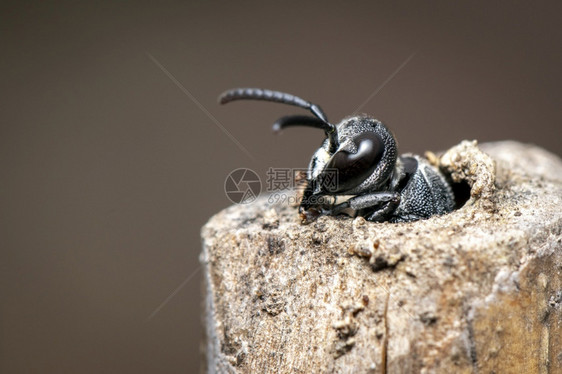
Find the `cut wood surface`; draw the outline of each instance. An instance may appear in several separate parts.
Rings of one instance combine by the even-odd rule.
[[[537,147],[511,142],[481,144],[465,141],[439,157],[428,153],[428,158],[458,182],[467,182],[471,187],[470,198],[463,207],[449,214],[411,223],[372,223],[361,218],[321,217],[311,225],[301,225],[296,207],[285,204],[271,205],[264,196],[251,204],[233,206],[212,217],[202,230],[203,250],[201,256],[205,277],[207,371],[214,373],[562,373],[562,160]]]

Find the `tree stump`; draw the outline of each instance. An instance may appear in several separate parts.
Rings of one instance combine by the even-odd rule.
[[[489,143],[481,146],[465,141],[438,157],[429,153],[427,157],[458,183],[470,185],[470,198],[462,207],[449,214],[411,223],[371,223],[362,218],[322,217],[310,225],[301,224],[295,207],[286,204],[270,205],[263,196],[252,204],[233,206],[215,215],[202,229],[203,249],[201,260],[204,268],[206,293],[207,372],[216,373],[562,373],[562,160],[539,148],[512,142]]]

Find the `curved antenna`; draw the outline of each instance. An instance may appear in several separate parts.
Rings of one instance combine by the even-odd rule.
[[[287,127],[300,126],[318,128],[328,132],[331,130],[331,127],[327,125],[324,121],[318,118],[310,116],[302,115],[290,115],[279,118],[273,125],[273,129],[276,133]]]
[[[336,129],[334,125],[328,122],[327,117],[321,108],[317,105],[291,94],[266,89],[254,88],[236,88],[223,92],[219,97],[219,103],[222,104],[237,100],[260,100],[281,103],[296,106],[310,111],[319,120],[313,123],[312,117],[300,116],[293,116],[283,117],[274,124],[274,131],[277,125],[280,128],[292,126],[296,126],[300,120],[300,125],[315,127],[323,129],[330,140],[331,148],[337,148],[338,143]]]
[[[333,127],[328,121],[326,116],[322,109],[318,106],[299,97],[286,93],[266,89],[254,88],[237,88],[235,89],[227,90],[219,96],[219,102],[222,104],[237,100],[260,100],[280,103],[297,106],[311,111],[311,113],[329,125]]]

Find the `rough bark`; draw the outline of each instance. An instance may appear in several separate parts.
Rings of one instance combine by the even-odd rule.
[[[233,206],[215,215],[202,230],[203,244],[202,260],[206,285],[207,371],[224,373],[446,373],[562,373],[562,160],[540,148],[509,142],[483,144],[479,149],[474,142],[464,142],[440,156],[426,155],[457,182],[465,181],[471,186],[470,198],[463,207],[449,214],[413,223],[372,223],[360,218],[322,217],[310,225],[301,225],[295,208],[286,204],[269,205],[265,196],[250,205]]]

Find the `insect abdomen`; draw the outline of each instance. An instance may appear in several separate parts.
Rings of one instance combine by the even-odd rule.
[[[447,213],[453,210],[454,206],[454,196],[450,187],[443,176],[429,164],[426,160],[416,156],[410,156],[410,164],[414,158],[417,163],[417,169],[411,176],[401,192],[402,198],[399,206],[395,211],[391,220],[393,222],[405,222],[428,218],[434,215],[439,215]]]

